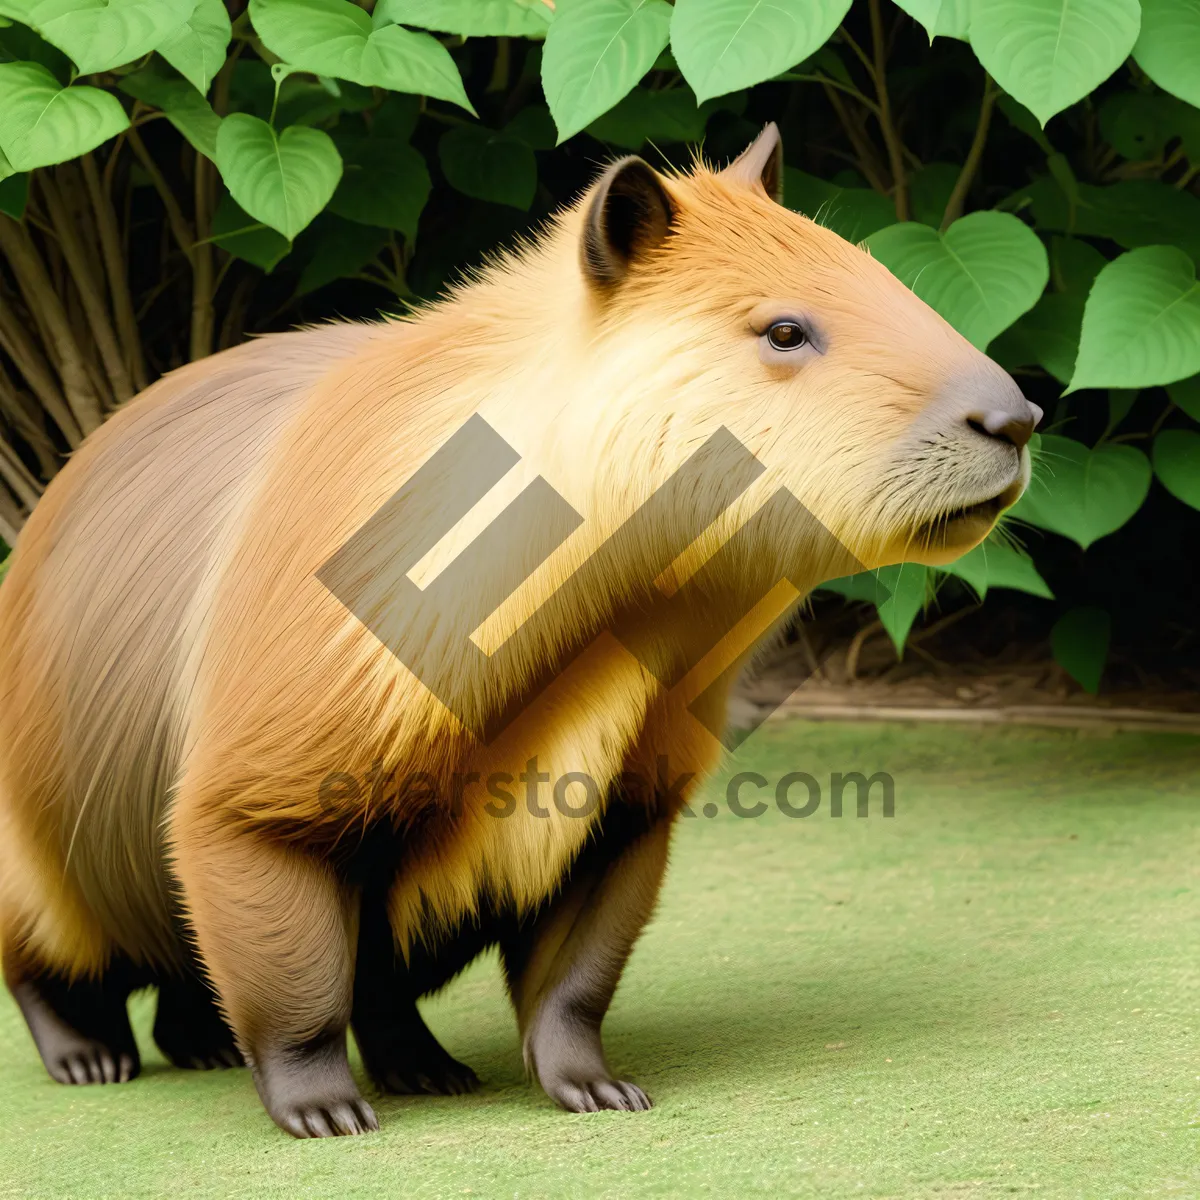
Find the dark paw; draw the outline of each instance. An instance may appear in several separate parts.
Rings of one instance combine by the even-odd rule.
[[[379,1130],[378,1121],[370,1105],[359,1097],[353,1096],[337,1100],[308,1103],[294,1103],[271,1112],[273,1119],[287,1132],[298,1138],[311,1138],[356,1135]]]
[[[409,1064],[403,1067],[395,1066],[371,1072],[373,1079],[383,1091],[398,1094],[458,1095],[473,1092],[479,1087],[479,1079],[471,1068],[447,1056],[445,1060],[434,1064]]]
[[[161,1047],[165,1056],[176,1068],[194,1070],[205,1070],[224,1069],[244,1066],[246,1061],[234,1045],[204,1049],[195,1048],[178,1050],[171,1050]]]
[[[136,1076],[140,1066],[136,1055],[124,1052],[114,1052],[100,1042],[81,1039],[73,1044],[58,1046],[46,1059],[47,1068],[52,1077],[60,1083],[72,1085],[116,1083],[126,1082]]]
[[[607,1110],[626,1111],[647,1111],[653,1106],[648,1096],[636,1085],[625,1081],[606,1079],[583,1081],[560,1080],[543,1084],[548,1095],[563,1108],[572,1112],[594,1112]]]

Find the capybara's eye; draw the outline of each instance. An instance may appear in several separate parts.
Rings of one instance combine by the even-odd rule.
[[[783,351],[796,349],[802,347],[808,340],[801,326],[795,322],[786,320],[774,323],[767,331],[767,337],[770,344],[774,349]]]

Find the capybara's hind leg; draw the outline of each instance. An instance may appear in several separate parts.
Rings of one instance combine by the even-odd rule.
[[[61,1084],[77,1084],[126,1082],[138,1074],[140,1060],[128,1017],[127,1002],[131,987],[129,972],[118,961],[101,978],[72,981],[41,965],[28,953],[6,946],[3,961],[5,979],[24,1016],[48,1073]]]
[[[153,1037],[161,1052],[178,1068],[203,1070],[244,1065],[243,1057],[237,1047],[233,1032],[220,1013],[215,994],[207,982],[196,973],[185,969],[178,974],[164,976],[160,981]]]
[[[360,1095],[348,1069],[346,1031],[351,1012],[353,912],[350,896],[328,867],[308,855],[232,826],[222,813],[205,813],[189,818],[181,796],[173,821],[174,864],[201,956],[252,1073],[264,1107],[280,1127],[299,1138],[363,1133],[378,1128],[374,1113]]]
[[[387,911],[386,894],[368,889],[364,893],[361,907],[355,975],[352,1026],[366,1069],[374,1082],[384,1091],[405,1094],[463,1094],[474,1090],[480,1082],[472,1069],[453,1058],[439,1043],[418,1012],[412,976],[397,953]]]

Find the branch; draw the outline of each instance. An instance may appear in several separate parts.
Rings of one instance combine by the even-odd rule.
[[[55,290],[46,269],[27,231],[21,224],[5,214],[0,214],[0,250],[8,260],[30,311],[39,327],[45,346],[51,351],[62,382],[67,402],[80,429],[84,435],[99,427],[103,419],[99,396],[88,377],[84,357],[72,331],[66,311]]]
[[[157,164],[149,153],[142,139],[135,129],[130,128],[127,132],[129,142],[159,195],[164,206],[172,233],[177,243],[190,264],[194,261],[194,234],[170,187]]]
[[[875,191],[887,196],[889,190],[881,173],[875,149],[838,94],[827,82],[823,81],[825,93],[857,156],[857,164],[868,183]]]
[[[87,325],[96,344],[115,401],[119,403],[132,397],[134,389],[104,298],[105,291],[103,282],[97,275],[82,237],[81,223],[77,213],[70,212],[58,184],[70,189],[75,182],[69,164],[64,164],[56,170],[56,180],[52,181],[45,170],[39,176],[42,194],[62,252],[75,283]]]
[[[44,413],[28,395],[14,383],[0,361],[0,409],[8,419],[14,430],[29,446],[37,458],[42,479],[49,480],[58,472],[60,461],[57,451],[46,430]]]
[[[892,116],[886,76],[887,43],[884,32],[879,0],[870,0],[869,6],[874,56],[874,79],[880,112],[879,121],[888,153],[893,184],[893,194],[898,222],[909,219],[909,202],[904,160],[904,149]]]
[[[42,493],[42,487],[26,467],[18,454],[5,437],[0,434],[0,476],[20,502],[28,511],[32,511]]]
[[[214,179],[211,162],[197,151],[195,158],[194,184],[196,241],[192,253],[193,285],[189,359],[195,361],[211,354],[213,347],[214,317],[213,301],[215,292],[213,254],[213,246],[209,240],[212,208],[214,197]]]
[[[980,113],[972,143],[947,203],[940,228],[943,232],[962,215],[965,199],[980,165],[998,92],[990,76],[985,73],[984,91],[981,103]]]
[[[64,397],[51,367],[26,325],[12,309],[4,296],[0,293],[0,346],[8,355],[41,405],[57,425],[70,448],[77,448],[83,439],[83,433]]]
[[[0,485],[0,536],[10,547],[14,547],[25,518],[7,490]]]
[[[95,217],[114,314],[124,356],[136,390],[140,391],[147,386],[147,377],[141,342],[128,283],[128,275],[119,228],[108,188],[103,184],[92,153],[82,156],[83,174]]]

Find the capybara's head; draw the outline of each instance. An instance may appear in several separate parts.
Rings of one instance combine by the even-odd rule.
[[[717,173],[700,164],[687,174],[664,177],[635,157],[613,164],[563,224],[579,248],[572,270],[583,274],[582,310],[563,304],[562,322],[575,334],[584,376],[559,400],[554,428],[560,456],[587,456],[596,466],[582,473],[596,490],[592,505],[621,508],[620,495],[639,503],[723,425],[766,469],[729,517],[735,525],[784,487],[865,567],[908,560],[936,564],[956,558],[986,537],[1001,512],[1016,501],[1029,479],[1028,441],[1040,416],[1011,378],[865,251],[778,202],[782,163],[778,132],[772,124],[734,164]],[[787,554],[788,531],[776,529],[772,555]]]

